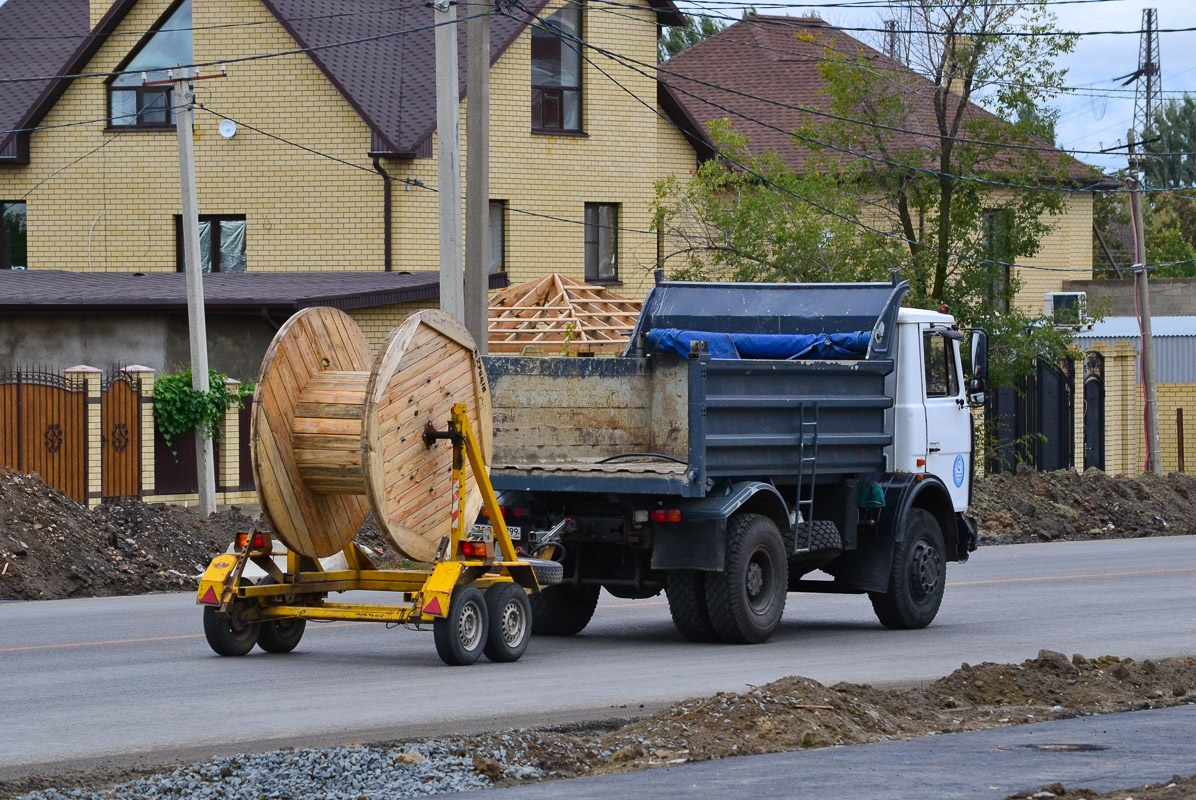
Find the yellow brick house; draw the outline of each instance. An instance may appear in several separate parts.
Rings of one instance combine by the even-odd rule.
[[[111,313],[178,316],[179,305],[159,302],[171,281],[129,281],[129,275],[175,274],[180,264],[178,156],[170,85],[147,86],[173,66],[198,63],[200,74],[225,76],[196,83],[195,153],[204,268],[224,279],[217,295],[238,300],[234,275],[312,274],[300,282],[261,278],[245,295],[279,302],[227,313],[212,365],[239,349],[261,351],[288,309],[324,302],[347,308],[375,345],[413,308],[436,304],[437,230],[435,95],[432,10],[425,5],[369,0],[7,0],[0,9],[0,210],[5,218],[5,243],[0,268],[0,360],[85,361],[43,336],[22,336],[31,314],[69,350],[75,340],[90,343],[94,362],[96,320]],[[569,35],[643,62],[654,63],[659,26],[683,22],[673,0],[635,0],[615,10],[595,3],[536,0],[523,11],[492,15],[490,156],[492,288],[552,273],[619,286],[623,295],[644,296],[657,260],[658,238],[650,230],[655,180],[692,171],[704,142],[681,134],[679,106],[649,73],[628,68],[592,49],[569,47]],[[111,359],[168,368],[164,347],[158,357],[110,352]],[[458,25],[462,119],[465,113],[465,25]],[[30,291],[20,271],[57,271]],[[387,273],[343,291],[349,273]]]

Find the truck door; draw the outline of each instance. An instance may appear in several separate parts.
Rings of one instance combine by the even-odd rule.
[[[927,444],[926,472],[937,476],[949,489],[956,512],[967,508],[971,467],[971,416],[967,406],[957,340],[944,335],[948,330],[922,323],[922,345],[924,377],[924,398]]]

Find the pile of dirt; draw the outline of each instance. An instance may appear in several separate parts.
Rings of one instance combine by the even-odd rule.
[[[1179,472],[1160,477],[1149,474],[1138,476],[1112,476],[1098,470],[1043,472],[1023,469],[1016,474],[998,474],[976,479],[971,512],[978,520],[982,544],[999,544],[1142,537],[1196,533],[1196,478]]]
[[[867,685],[841,683],[828,687],[807,678],[789,677],[740,693],[725,693],[685,701],[611,731],[576,734],[523,730],[481,736],[469,744],[474,752],[498,754],[495,766],[481,761],[476,768],[502,774],[503,760],[533,766],[559,777],[600,774],[735,756],[869,742],[1045,721],[1078,715],[1143,709],[1196,702],[1196,659],[1184,658],[1136,661],[1110,656],[1090,659],[1043,650],[1038,657],[1017,665],[989,663],[966,665],[928,686],[911,689],[877,689]]]
[[[1077,788],[1068,788],[1059,783],[1053,783],[1036,790],[1029,790],[1008,796],[1007,800],[1051,800],[1051,798],[1061,798],[1065,800],[1190,800],[1196,796],[1196,776],[1183,777],[1175,775],[1170,780],[1155,784],[1148,784],[1130,789],[1122,789],[1107,793],[1100,793],[1089,789]]]
[[[18,474],[0,467],[0,599],[21,600],[140,594],[196,588],[196,577],[214,556],[227,548],[237,532],[250,529],[255,521],[234,507],[205,520],[189,508],[167,505],[149,505],[135,498],[102,505],[93,511],[48,486],[35,474]]]

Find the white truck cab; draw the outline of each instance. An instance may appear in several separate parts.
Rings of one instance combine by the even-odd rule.
[[[930,310],[903,308],[898,313],[898,360],[892,469],[896,472],[924,473],[936,476],[948,488],[955,512],[967,510],[973,471],[973,430],[968,394],[969,388],[965,383],[960,348],[963,337],[951,315]]]

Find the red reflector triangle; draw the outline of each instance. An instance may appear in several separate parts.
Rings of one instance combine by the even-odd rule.
[[[219,600],[212,586],[210,584],[204,594],[200,599],[199,602],[205,604],[219,604]]]
[[[426,614],[442,616],[443,614],[438,598],[434,597],[425,607],[424,612]]]

